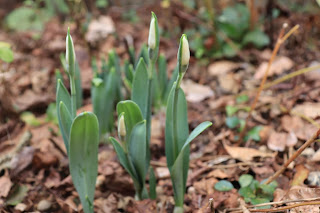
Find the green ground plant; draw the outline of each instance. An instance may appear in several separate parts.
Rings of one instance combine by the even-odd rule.
[[[266,34],[261,29],[261,25],[257,24],[255,25],[254,29],[250,29],[250,10],[243,4],[237,3],[239,4],[232,5],[224,9],[220,15],[212,15],[213,8],[207,8],[203,10],[200,10],[199,15],[200,19],[205,23],[211,23],[210,27],[207,25],[202,24],[198,25],[198,29],[191,29],[185,33],[194,40],[190,44],[191,49],[194,51],[197,58],[208,57],[220,58],[225,57],[233,57],[237,55],[238,51],[244,48],[250,44],[258,48],[261,48],[269,44],[270,40]]]
[[[99,125],[97,117],[92,112],[84,112],[78,115],[77,114],[77,105],[75,75],[76,77],[76,58],[72,39],[68,30],[66,41],[66,70],[70,81],[71,95],[68,91],[60,79],[58,79],[56,97],[58,122],[67,151],[71,176],[76,189],[77,190],[85,213],[93,213],[93,203],[98,164]]]

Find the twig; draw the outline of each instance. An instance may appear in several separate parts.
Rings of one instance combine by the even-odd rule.
[[[249,118],[251,117],[252,112],[255,108],[261,93],[264,87],[264,85],[266,81],[273,61],[276,56],[281,45],[291,34],[299,28],[299,25],[297,25],[291,29],[288,33],[284,35],[284,31],[287,26],[287,24],[285,23],[282,28],[280,32],[274,49],[273,50],[270,60],[269,60],[267,68],[265,73],[261,82],[255,98],[252,104],[251,105],[250,110],[245,122],[245,126],[244,127],[240,133],[239,138],[237,144],[240,144],[244,135],[246,132],[247,127]]]
[[[251,209],[250,212],[277,212],[286,210],[302,206],[311,205],[320,205],[320,201],[312,201],[310,202],[305,202],[297,204],[295,204],[288,206],[282,207],[271,209]]]
[[[273,81],[264,85],[263,89],[267,89],[273,86],[290,79],[292,78],[308,72],[318,69],[320,69],[320,65],[315,65],[317,66],[314,66],[306,68],[301,69],[288,74]]]
[[[320,200],[320,197],[317,197],[315,198],[298,199],[294,200],[288,200],[273,202],[264,203],[260,204],[252,205],[247,205],[246,207],[249,209],[259,207],[271,205],[281,205],[290,203],[299,202],[304,202]],[[237,211],[241,210],[241,207],[237,207],[239,208],[233,208],[227,209],[228,212]]]
[[[320,129],[318,129],[316,133],[307,141],[289,158],[281,168],[281,169],[276,172],[273,176],[269,177],[265,184],[269,184],[270,183],[274,180],[281,174],[282,174],[292,161],[294,161],[302,152],[318,138],[320,134]]]

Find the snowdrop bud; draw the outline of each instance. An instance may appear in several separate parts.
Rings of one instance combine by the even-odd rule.
[[[70,34],[70,29],[68,29],[68,31],[66,39],[66,63],[67,71],[68,71],[70,75],[72,75],[74,74],[75,64],[75,53],[74,46],[72,38]]]
[[[187,37],[186,35],[183,35],[182,42],[182,46],[181,61],[181,65],[183,66],[187,66],[189,64],[190,54],[189,46],[188,42]]]
[[[149,48],[154,49],[156,46],[156,34],[155,19],[156,18],[152,17],[150,24],[149,32],[148,43]]]
[[[119,137],[121,140],[125,140],[124,139],[126,135],[126,130],[124,118],[124,115],[122,114],[119,119],[118,124],[118,131]]]

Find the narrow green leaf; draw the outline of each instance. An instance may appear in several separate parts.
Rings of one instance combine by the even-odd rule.
[[[61,127],[60,128],[63,136],[64,135],[66,138],[65,144],[67,151],[68,154],[69,152],[69,141],[70,131],[72,123],[72,118],[70,113],[67,108],[65,104],[61,101],[59,105],[60,119],[61,123]]]
[[[129,174],[134,180],[134,181],[138,181],[137,179],[137,175],[135,171],[132,168],[125,153],[123,148],[120,144],[115,138],[111,137],[110,136],[110,140],[117,154],[119,160],[121,164]]]
[[[58,103],[62,102],[64,103],[69,112],[71,112],[71,98],[69,94],[69,93],[60,79],[58,79],[57,85],[56,100],[57,106],[56,104],[57,110],[57,114],[59,126],[61,130],[63,129],[63,127],[61,121],[60,108],[60,104]],[[68,150],[69,138],[68,140],[69,133],[66,135],[64,132],[64,131],[61,131],[64,142],[66,146],[67,151]]]
[[[98,156],[99,134],[99,126],[98,121],[96,117],[93,113],[85,112],[78,115],[74,120],[72,124],[70,136],[69,153],[69,157],[70,171],[74,185],[78,192],[85,213],[93,213],[93,203],[95,187],[98,165]]]
[[[229,191],[233,189],[234,188],[231,182],[224,180],[220,180],[222,181],[217,182],[214,187],[217,191]]]
[[[175,81],[177,80],[179,71],[177,66],[173,71],[170,81],[168,82],[165,89],[165,93],[163,98],[164,104],[164,105],[168,105],[167,104],[168,97]]]
[[[175,193],[174,192],[176,202],[183,202],[183,200],[186,184],[189,166],[189,145],[194,138],[195,138],[202,132],[207,128],[212,125],[212,123],[208,121],[207,121],[198,125],[191,133],[185,142],[180,152],[171,169],[171,175],[173,186]],[[188,155],[185,154],[187,153]]]
[[[165,150],[167,161],[168,168],[170,169],[173,165],[181,149],[185,142],[188,137],[189,131],[187,117],[187,105],[184,93],[180,87],[177,96],[177,101],[178,109],[176,115],[176,124],[175,124],[174,107],[174,103],[176,84],[174,84],[169,95],[168,100],[166,113],[166,117],[165,140]],[[177,125],[179,130],[179,134],[175,137],[177,141],[174,141],[174,125]]]
[[[148,73],[146,65],[142,57],[140,59],[136,68],[134,78],[133,77],[132,89],[131,100],[133,101],[139,106],[144,119],[146,119],[148,110],[148,106],[149,92],[148,87],[149,89],[149,84]]]
[[[157,196],[156,191],[156,177],[153,169],[150,165],[149,174],[149,195],[150,199],[151,199],[155,200]]]
[[[135,125],[130,136],[129,151],[129,155],[130,159],[134,166],[138,174],[139,179],[141,182],[141,186],[145,182],[146,170],[146,149],[147,145],[146,138],[146,124],[145,120]]]
[[[83,100],[83,92],[81,84],[81,73],[79,65],[77,61],[75,63],[75,79],[76,95],[76,99],[77,109],[78,109],[82,106]]]
[[[149,63],[148,49],[146,45],[147,44],[143,44],[139,53],[135,64],[135,68],[136,68],[141,57],[142,58],[143,58],[145,63],[148,65]]]

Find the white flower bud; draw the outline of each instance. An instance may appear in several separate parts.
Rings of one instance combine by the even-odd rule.
[[[118,131],[119,137],[120,139],[125,138],[126,134],[126,130],[124,118],[124,115],[121,115],[118,122]]]
[[[155,19],[152,17],[150,24],[149,32],[148,43],[149,48],[154,49],[156,46],[156,34]]]
[[[190,54],[189,46],[188,41],[186,36],[183,36],[182,41],[182,46],[181,61],[181,65],[184,66],[188,65],[189,64]]]

